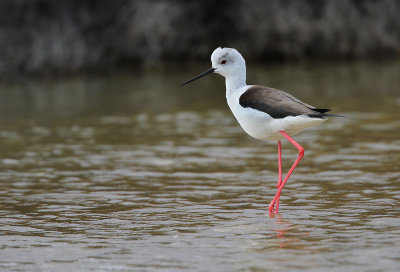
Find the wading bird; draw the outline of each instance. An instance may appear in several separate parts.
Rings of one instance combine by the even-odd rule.
[[[227,102],[233,114],[246,133],[255,138],[262,140],[271,140],[278,141],[278,156],[279,176],[277,184],[277,191],[268,208],[270,214],[277,213],[279,208],[279,201],[282,190],[290,176],[304,155],[304,148],[294,140],[291,136],[295,135],[305,129],[319,124],[327,120],[327,116],[339,116],[325,113],[330,109],[317,108],[303,102],[291,95],[283,91],[276,89],[262,86],[246,84],[246,67],[244,58],[235,48],[220,48],[215,49],[211,56],[212,68],[182,84],[182,86],[211,73],[217,73],[225,77],[226,83],[226,94]],[[282,180],[281,145],[281,140],[285,138],[298,149],[299,153],[297,158],[286,175],[284,180]]]

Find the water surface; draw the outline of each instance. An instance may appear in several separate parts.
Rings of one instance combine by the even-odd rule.
[[[400,264],[400,90],[400,62],[329,63],[321,63],[257,66],[249,68],[249,81],[287,90],[308,103],[331,109],[352,118],[332,118],[321,126],[310,129],[294,138],[306,148],[305,156],[282,193],[279,216],[266,217],[267,207],[276,190],[277,172],[277,143],[257,141],[244,134],[230,113],[225,101],[223,78],[210,76],[181,89],[180,83],[208,68],[208,63],[184,71],[126,73],[101,77],[76,77],[60,80],[28,80],[16,83],[3,83],[0,87],[0,229],[1,236],[0,265],[1,271],[398,271]],[[295,148],[285,141],[283,147],[284,173],[298,155]]]

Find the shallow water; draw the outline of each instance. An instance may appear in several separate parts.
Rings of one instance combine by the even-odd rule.
[[[275,193],[277,177],[277,143],[253,140],[242,132],[225,104],[223,80],[212,75],[181,89],[179,83],[207,69],[208,64],[198,65],[184,72],[180,71],[111,75],[100,78],[84,77],[61,80],[43,80],[1,84],[0,89],[0,229],[1,236],[0,271],[398,271],[400,267],[400,89],[400,63],[361,63],[311,64],[291,64],[249,68],[249,81],[287,90],[308,103],[330,108],[351,118],[334,118],[295,137],[306,149],[305,156],[282,192],[279,216],[266,217],[267,206]],[[284,173],[298,155],[295,148],[285,141],[283,147]]]

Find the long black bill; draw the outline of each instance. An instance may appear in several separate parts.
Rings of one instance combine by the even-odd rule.
[[[195,77],[191,79],[186,82],[182,83],[181,86],[183,86],[193,81],[209,74],[213,73],[216,69],[217,68],[212,68],[208,70]]]

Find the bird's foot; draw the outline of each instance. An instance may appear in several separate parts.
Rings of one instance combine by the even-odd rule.
[[[268,208],[269,213],[270,217],[273,217],[273,215],[278,214],[279,205],[279,201],[280,195],[279,193],[278,197],[273,199],[269,205]],[[275,209],[275,205],[276,203],[276,207]]]
[[[274,212],[275,206],[275,202],[273,201],[272,200],[268,207],[269,215],[271,217],[273,217],[275,213]]]

